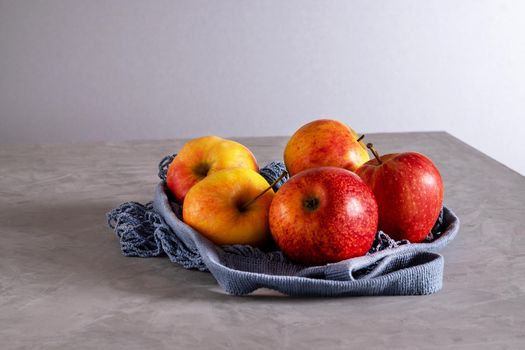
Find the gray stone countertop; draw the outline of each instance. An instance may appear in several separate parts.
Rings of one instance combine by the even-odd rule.
[[[371,134],[366,137],[383,153],[413,150],[427,154],[440,169],[445,182],[445,203],[457,213],[462,223],[459,235],[443,252],[445,259],[444,287],[440,292],[428,296],[317,298],[290,298],[268,290],[260,290],[249,296],[237,297],[225,294],[209,273],[185,270],[164,258],[123,258],[116,238],[105,222],[105,212],[125,201],[151,201],[156,182],[157,163],[164,155],[177,152],[184,140],[145,141],[63,145],[42,145],[0,146],[0,349],[357,349],[525,349],[525,178],[446,133],[419,133]],[[281,157],[287,137],[239,139],[254,152],[261,164]]]

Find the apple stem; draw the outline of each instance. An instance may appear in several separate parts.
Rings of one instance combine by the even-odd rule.
[[[357,142],[360,142],[365,136],[365,134],[361,135],[357,140]]]
[[[382,165],[382,161],[381,161],[378,153],[374,147],[372,143],[367,143],[367,148],[370,149],[370,150],[380,165],[381,163]]]
[[[255,197],[242,206],[240,209],[242,211],[246,210],[247,208],[259,198],[263,195],[282,179],[287,173],[287,171],[283,171],[283,172],[276,180],[272,182],[272,184]]]

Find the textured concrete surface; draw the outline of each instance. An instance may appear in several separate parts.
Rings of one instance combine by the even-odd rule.
[[[117,240],[106,226],[105,213],[122,202],[131,200],[150,201],[156,182],[156,166],[161,157],[178,150],[183,141],[159,141],[57,146],[0,146],[0,349],[253,349],[343,349],[356,348],[423,349],[524,349],[525,343],[525,178],[445,133],[412,133],[408,134],[372,134],[366,136],[382,153],[413,149],[429,155],[441,170],[445,184],[445,201],[462,219],[462,228],[457,238],[445,250],[445,277],[443,290],[431,296],[338,298],[330,299],[284,297],[265,289],[245,298],[225,295],[210,274],[185,270],[162,258],[143,259],[121,257]],[[280,158],[286,138],[257,138],[241,140],[252,149],[261,163]]]

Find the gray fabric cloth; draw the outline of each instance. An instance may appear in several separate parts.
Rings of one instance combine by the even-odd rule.
[[[154,210],[160,215],[176,237],[190,250],[199,253],[203,262],[222,288],[230,294],[243,295],[264,287],[276,290],[288,295],[297,296],[389,295],[413,295],[430,294],[442,289],[444,257],[436,252],[454,239],[459,229],[459,220],[449,208],[443,207],[443,219],[441,234],[431,242],[412,244],[404,244],[397,247],[323,266],[305,267],[289,261],[279,252],[265,253],[255,248],[243,246],[218,247],[180,220],[172,209],[164,183],[160,183],[156,189],[153,204]]]
[[[152,208],[152,202],[145,205],[135,202],[126,202],[111,211],[107,214],[108,224],[114,231],[120,242],[122,255],[130,257],[153,257],[167,255],[171,261],[180,265],[188,269],[197,269],[203,271],[208,271],[200,254],[196,249],[189,249],[178,237],[165,222],[161,216]]]
[[[108,223],[120,240],[122,254],[126,256],[147,257],[166,255],[174,262],[186,268],[211,272],[226,292],[237,295],[247,294],[261,287],[271,288],[294,296],[383,295],[429,294],[441,289],[443,275],[443,257],[436,252],[453,239],[459,230],[459,221],[452,211],[444,207],[432,231],[423,243],[413,244],[405,240],[395,241],[382,231],[378,232],[368,255],[324,266],[306,267],[291,262],[279,251],[264,252],[256,248],[239,245],[218,247],[180,220],[182,207],[170,200],[165,184],[161,182],[156,189],[154,201],[145,205],[135,202],[127,202],[107,213]],[[283,163],[275,160],[260,170],[261,174],[270,184],[286,169]],[[162,159],[159,165],[159,177],[164,181],[168,166],[176,155],[172,155]],[[274,186],[275,191],[289,178],[285,178]]]

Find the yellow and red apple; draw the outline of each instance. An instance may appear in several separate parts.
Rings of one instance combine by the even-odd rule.
[[[303,170],[323,166],[332,166],[339,167],[354,171],[361,165],[370,159],[365,146],[358,139],[359,137],[355,131],[345,124],[339,121],[326,119],[319,119],[304,125],[294,133],[286,145],[284,153],[284,161],[291,176],[296,174]]]
[[[206,136],[191,140],[185,144],[170,165],[167,173],[166,182],[168,187],[175,197],[178,202],[182,203],[189,189],[206,177],[220,170],[240,167],[258,171],[258,166],[255,157],[249,149],[240,143],[215,136]]]
[[[262,247],[268,243],[270,237],[269,222],[269,208],[275,193],[264,178],[254,170],[243,168],[234,168],[215,172],[196,184],[187,192],[183,207],[183,221],[198,231],[214,243],[220,245],[243,244]],[[268,191],[257,198],[264,190]]]
[[[320,167],[303,171],[289,179],[277,192],[270,207],[270,227],[272,235],[279,248],[291,259],[306,265],[321,265],[363,255],[369,251],[375,238],[378,220],[378,209],[373,193],[363,181],[354,173],[345,169],[334,167]]]

